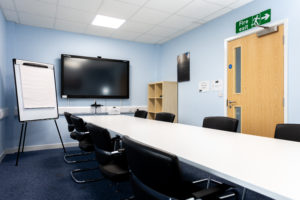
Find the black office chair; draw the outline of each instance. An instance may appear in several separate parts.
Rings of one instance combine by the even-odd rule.
[[[227,117],[205,117],[203,121],[203,127],[208,128],[222,130],[224,131],[237,132],[237,131],[239,120]]]
[[[143,119],[147,118],[147,116],[148,112],[146,111],[141,110],[137,109],[134,115],[134,117],[145,118]]]
[[[203,126],[204,128],[208,128],[220,130],[233,132],[237,132],[237,131],[239,120],[233,118],[218,116],[214,116],[216,117],[205,117],[203,121]],[[207,182],[207,183],[208,188],[211,182],[219,184],[222,183],[209,177],[210,178],[206,178],[194,181],[194,183],[200,183]]]
[[[93,143],[96,155],[96,159],[100,165],[96,168],[86,169],[78,169],[71,171],[71,175],[74,181],[78,183],[83,183],[99,181],[106,178],[114,182],[120,182],[129,179],[129,174],[127,162],[126,157],[121,149],[117,150],[115,148],[115,144],[118,138],[111,138],[110,134],[107,130],[92,124],[87,124],[87,127],[90,133]],[[90,180],[79,180],[73,175],[76,173],[91,170],[99,170],[99,168],[102,173],[104,177],[96,179]]]
[[[173,123],[175,118],[175,115],[171,113],[163,112],[159,112],[161,113],[157,113],[155,119],[155,120],[167,122]]]
[[[278,124],[276,127],[275,134],[275,138],[280,139],[293,141],[300,142],[300,124]]]
[[[68,129],[70,133],[70,137],[75,140],[79,141],[83,139],[84,139],[84,138],[83,134],[77,131],[73,131],[75,130],[75,126],[72,121],[71,118],[72,114],[67,112],[64,112],[64,115],[66,120],[68,124]]]
[[[77,117],[71,114],[69,116],[68,112],[65,116],[69,125],[70,130],[74,129],[72,133],[71,132],[70,137],[78,141],[79,143],[79,148],[81,149],[82,153],[72,154],[65,154],[64,159],[67,164],[86,162],[93,161],[96,159],[73,160],[69,160],[68,158],[73,157],[83,156],[90,155],[94,150],[93,144],[87,129],[86,127],[86,123],[84,122],[82,118]],[[68,119],[70,119],[70,125]]]
[[[214,187],[207,189],[200,189],[197,185],[183,180],[181,173],[177,156],[153,148],[133,140],[126,136],[122,138],[130,170],[132,175],[131,179],[135,198],[139,200],[176,199],[181,200],[193,197],[199,199],[206,200],[225,199],[227,195],[231,197],[231,195],[236,197],[235,191],[228,185],[224,184],[220,184]]]
[[[82,137],[79,141],[79,148],[84,151],[87,152],[93,152],[94,150],[93,142],[92,141],[89,133],[85,123],[82,118],[73,115],[70,117],[74,125],[76,132],[77,130],[80,134],[81,132]]]

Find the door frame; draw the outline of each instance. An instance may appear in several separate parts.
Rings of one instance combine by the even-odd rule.
[[[284,123],[288,123],[288,19],[283,19],[285,20],[282,20],[267,24],[267,26],[275,26],[284,25]],[[225,51],[224,58],[225,63],[224,72],[224,116],[227,116],[227,87],[228,83],[227,82],[228,68],[227,64],[228,60],[228,42],[256,33],[262,30],[263,29],[258,27],[235,36],[228,38],[224,40],[224,53]]]

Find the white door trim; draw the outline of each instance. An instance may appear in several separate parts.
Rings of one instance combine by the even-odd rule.
[[[284,123],[288,123],[288,19],[283,20],[267,24],[267,26],[284,25]],[[261,28],[255,28],[253,29],[245,32],[235,36],[228,38],[224,40],[224,48],[225,52],[224,57],[225,64],[224,73],[224,116],[227,116],[227,77],[228,69],[227,62],[228,54],[227,50],[228,46],[228,42],[234,40],[238,39],[257,32],[263,29]]]

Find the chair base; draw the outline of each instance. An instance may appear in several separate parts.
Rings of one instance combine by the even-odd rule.
[[[231,187],[225,191],[229,193],[218,197],[218,199],[225,199],[233,197],[235,197],[235,199],[238,199],[238,194],[236,190],[234,189],[236,188]],[[207,189],[209,188],[211,183],[219,184],[223,184],[222,183],[216,180],[212,179],[209,177],[210,178],[206,178],[198,180],[192,182],[193,184],[197,184],[205,182],[207,182]]]
[[[95,161],[95,159],[91,159],[79,160],[68,160],[67,158],[82,156],[84,156],[92,154],[92,152],[82,152],[84,153],[69,154],[65,154],[64,157],[64,161],[68,164],[80,163],[85,162]]]
[[[99,167],[95,168],[91,168],[81,169],[75,169],[70,172],[72,178],[74,182],[79,183],[77,184],[81,184],[93,182],[97,182],[106,179],[103,177],[96,179],[80,180],[75,177],[75,174],[78,173],[82,172],[95,170],[99,170]]]

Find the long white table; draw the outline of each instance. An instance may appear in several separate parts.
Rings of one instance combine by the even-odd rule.
[[[118,133],[121,135],[126,135],[136,140],[157,148],[177,155],[179,159],[198,168],[257,192],[263,194],[272,198],[281,200],[290,199],[296,200],[300,199],[300,143],[275,139],[254,136],[234,133],[181,124],[163,122],[137,118],[123,115],[109,116],[81,116],[86,122],[94,124]]]

